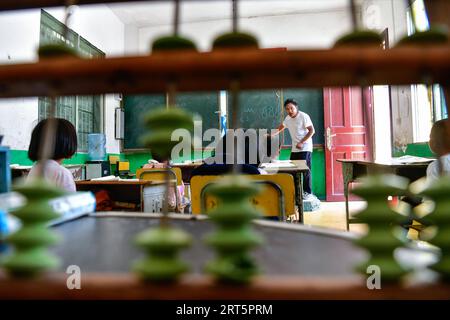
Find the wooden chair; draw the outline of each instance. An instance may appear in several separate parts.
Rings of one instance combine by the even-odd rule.
[[[264,175],[244,175],[256,183],[262,185],[262,191],[250,200],[262,213],[266,217],[276,217],[281,221],[286,221],[286,218],[295,214],[295,191],[293,178],[291,174],[280,173],[282,174]],[[208,193],[208,188],[223,176],[194,176],[191,180],[191,194],[192,214],[206,213],[217,206],[217,199]]]
[[[167,170],[166,168],[141,168],[136,170],[136,176],[138,179],[151,181],[156,182],[165,182],[165,177]],[[178,207],[180,199],[179,200],[177,187],[183,185],[182,176],[182,172],[180,168],[175,167],[169,169],[170,180],[172,185],[174,186],[174,190],[176,197],[176,201],[175,205]]]

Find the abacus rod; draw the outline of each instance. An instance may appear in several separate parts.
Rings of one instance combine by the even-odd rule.
[[[233,150],[231,150],[231,154],[233,159],[233,174],[239,174],[238,166],[237,164],[238,160],[237,153],[239,146],[234,144],[239,140],[235,138],[236,130],[240,127],[239,114],[239,80],[232,80],[230,86],[230,90],[232,97],[231,101],[232,117],[232,128],[233,136],[232,134],[233,142]],[[227,153],[230,153],[230,150],[227,150]],[[227,140],[231,136],[226,137]],[[245,144],[244,147],[245,149]]]
[[[162,219],[161,217],[160,223],[163,227],[168,225],[169,203],[169,195],[170,183],[169,170],[170,170],[169,166],[169,162],[170,161],[166,160],[164,162],[166,167],[164,177],[165,190],[164,195],[163,212]]]
[[[66,40],[67,42],[69,35],[69,30],[70,32],[69,23],[70,19],[73,13],[73,7],[71,6],[75,5],[77,0],[66,0],[65,5],[65,9],[64,28],[64,37]]]
[[[411,16],[414,29],[414,32],[417,32],[417,25],[416,16],[413,8],[413,4],[415,0],[407,0],[407,3],[410,8]]]
[[[235,34],[237,32],[238,28],[238,7],[237,0],[232,0],[232,30]]]
[[[173,21],[174,35],[177,36],[178,36],[179,32],[179,26],[180,20],[179,22],[180,8],[180,0],[174,0],[174,16]]]
[[[356,4],[356,1],[354,0],[350,0],[351,17],[352,21],[352,27],[355,32],[358,28]]]
[[[50,109],[49,116],[43,128],[43,134],[39,146],[37,169],[37,175],[44,178],[45,171],[47,164],[47,160],[52,159],[54,154],[56,134],[57,134],[56,117],[56,97],[53,93],[50,97]]]

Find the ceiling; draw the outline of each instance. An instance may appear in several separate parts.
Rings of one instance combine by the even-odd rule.
[[[303,14],[341,10],[348,7],[349,0],[242,0],[238,2],[239,6],[239,16],[242,18],[249,18],[259,16],[289,15],[299,13],[305,13]],[[132,3],[110,4],[108,5],[124,24],[134,25],[139,28],[144,27],[167,25],[172,23],[173,9],[173,2],[169,1],[155,1],[144,3]],[[188,23],[226,19],[231,18],[231,0],[216,0],[214,1],[182,1],[181,6],[180,17],[181,23]]]

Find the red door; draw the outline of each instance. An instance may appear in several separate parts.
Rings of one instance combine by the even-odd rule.
[[[341,164],[337,159],[371,159],[370,145],[371,137],[368,123],[372,123],[372,88],[370,87],[364,90],[365,94],[364,98],[366,107],[364,111],[360,87],[336,87],[334,88],[324,88],[324,115],[325,137],[326,184],[326,197],[327,201],[344,201],[343,184],[343,178]]]

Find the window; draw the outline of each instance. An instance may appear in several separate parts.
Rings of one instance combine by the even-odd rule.
[[[423,142],[429,140],[429,133],[434,122],[447,117],[444,95],[442,89],[438,84],[428,85],[419,84],[419,85],[411,85],[411,92],[413,123],[413,142]],[[429,23],[427,17],[423,0],[416,0],[410,9],[407,13],[407,19],[408,35],[414,33],[416,27],[418,31],[423,31],[429,29]],[[413,19],[413,15],[415,20],[416,25],[414,26]]]
[[[87,137],[89,133],[97,133],[102,131],[102,114],[104,98],[98,95],[96,96],[70,96],[58,97],[56,100],[56,117],[67,119],[77,128],[78,144],[78,151],[87,151]],[[65,32],[65,25],[59,21],[45,11],[41,9],[40,44],[64,42],[78,51],[80,55],[87,58],[104,57],[105,54],[82,37],[72,30],[68,29],[67,38],[64,36]],[[50,98],[46,97],[39,97],[39,121],[48,117],[50,112]]]

